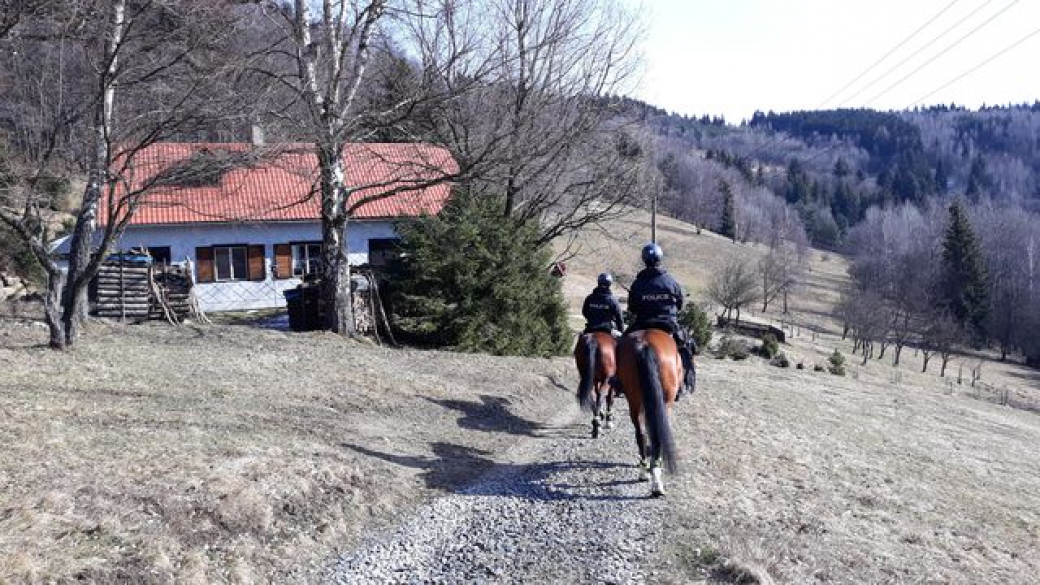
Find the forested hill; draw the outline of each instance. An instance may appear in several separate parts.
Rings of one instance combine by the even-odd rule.
[[[636,100],[621,99],[621,110],[640,121],[657,143],[657,164],[665,179],[669,209],[681,217],[708,226],[719,226],[727,190],[748,193],[765,189],[796,207],[814,243],[825,247],[838,245],[850,227],[862,220],[868,208],[908,202],[920,205],[933,198],[961,195],[973,202],[989,198],[1001,206],[1015,205],[1034,211],[1040,210],[1040,103],[969,110],[955,106],[940,106],[896,113],[861,109],[755,113],[750,120],[734,126],[717,117],[690,117],[673,114]],[[702,193],[689,193],[695,186]]]

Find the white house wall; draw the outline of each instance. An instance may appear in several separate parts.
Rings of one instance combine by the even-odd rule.
[[[321,242],[320,224],[316,223],[285,222],[280,223],[144,226],[129,226],[114,249],[121,250],[143,247],[170,247],[172,263],[181,263],[188,259],[197,267],[196,248],[226,245],[264,245],[266,280],[197,283],[195,291],[203,311],[210,312],[285,307],[283,290],[299,285],[300,279],[274,279],[274,245],[294,242]],[[368,263],[369,240],[398,237],[390,221],[357,221],[349,224],[347,234],[349,262],[354,266]]]

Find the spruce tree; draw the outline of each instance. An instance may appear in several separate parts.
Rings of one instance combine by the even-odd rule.
[[[735,206],[735,198],[731,185],[724,179],[720,179],[719,188],[723,197],[723,210],[719,234],[736,241],[736,234],[737,230]]]
[[[954,202],[949,209],[950,218],[943,243],[943,274],[941,286],[942,301],[958,323],[970,331],[978,342],[984,337],[984,326],[988,310],[986,274],[984,262],[979,243],[965,211],[959,202]]]
[[[390,317],[396,333],[406,341],[417,344],[499,355],[558,355],[568,350],[571,341],[560,281],[548,273],[551,257],[548,249],[537,245],[538,231],[535,225],[518,223],[501,217],[502,200],[488,196],[479,197],[461,190],[438,216],[425,218],[400,226],[402,259],[395,268],[389,291]]]

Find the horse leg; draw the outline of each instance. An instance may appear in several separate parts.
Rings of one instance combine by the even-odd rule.
[[[598,438],[600,433],[601,419],[602,418],[601,411],[601,392],[598,384],[594,384],[594,390],[596,397],[593,407],[592,428],[592,438]]]
[[[613,421],[612,423],[613,411],[614,391],[609,382],[605,384],[606,400],[605,428],[609,429],[613,428]]]
[[[633,409],[631,417],[635,431],[635,436],[639,453],[640,460],[638,466],[641,480],[646,481],[650,479],[650,467],[647,458],[647,437],[640,420],[640,414]]]
[[[649,475],[650,484],[652,497],[660,497],[664,495],[662,472],[661,445],[657,444],[651,437],[651,453]]]

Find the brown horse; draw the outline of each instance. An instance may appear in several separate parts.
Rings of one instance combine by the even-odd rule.
[[[600,332],[581,334],[576,344],[574,355],[580,378],[577,397],[582,409],[593,412],[592,427],[592,438],[598,438],[601,424],[607,429],[612,428],[613,389],[612,384],[616,371],[615,353],[616,341],[610,333]],[[606,397],[606,412],[601,412],[602,399]],[[595,400],[591,399],[594,390]]]
[[[651,494],[656,497],[664,494],[661,472],[662,461],[668,472],[674,473],[676,469],[676,454],[670,426],[671,407],[674,401],[682,379],[682,363],[674,340],[669,333],[654,328],[630,332],[620,342],[617,356],[619,382],[629,402],[630,415],[634,426],[640,458],[639,466],[642,479],[651,481]],[[649,450],[646,442],[649,434]]]

